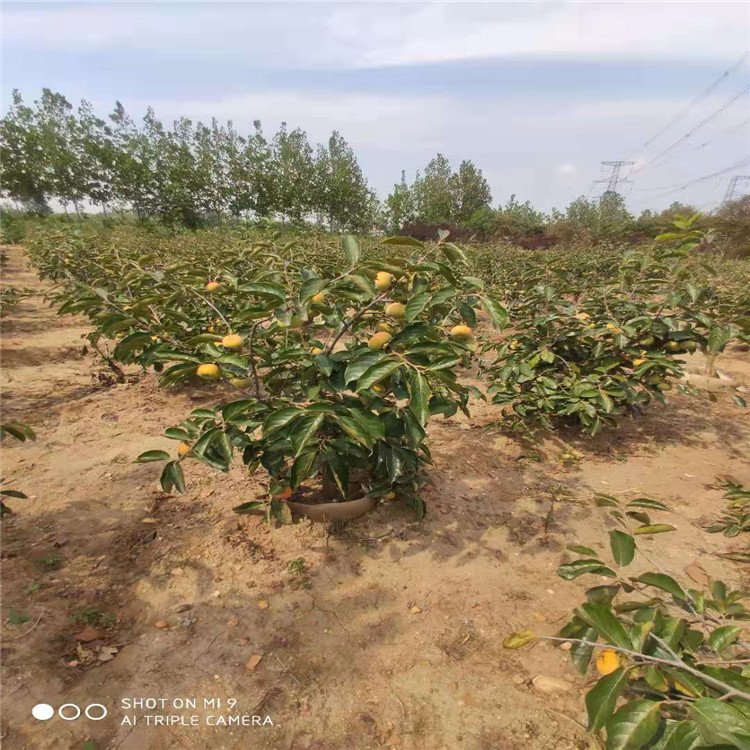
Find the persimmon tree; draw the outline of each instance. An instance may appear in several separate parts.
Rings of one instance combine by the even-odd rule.
[[[665,402],[664,393],[674,388],[673,381],[684,374],[682,356],[699,350],[713,359],[741,332],[737,325],[725,322],[715,312],[710,288],[699,288],[690,282],[688,261],[691,251],[703,241],[706,233],[693,229],[690,219],[685,221],[673,232],[661,236],[656,250],[625,252],[613,277],[581,288],[575,273],[559,273],[555,283],[528,284],[515,291],[510,309],[513,332],[502,341],[488,344],[484,350],[496,353],[487,371],[492,402],[506,407],[503,421],[516,430],[531,431],[540,427],[552,428],[560,423],[573,423],[593,434],[606,426],[615,427],[619,416],[637,414],[653,400]],[[745,401],[736,393],[735,400],[742,407]]]
[[[227,273],[213,282],[211,303],[232,328],[231,337],[201,332],[193,340],[197,351],[163,373],[167,380],[196,374],[211,380],[226,378],[242,390],[241,398],[227,402],[214,409],[196,409],[182,424],[167,430],[167,436],[181,442],[176,460],[163,451],[148,451],[140,460],[166,460],[161,482],[165,489],[184,490],[183,462],[195,459],[226,472],[236,452],[251,471],[261,466],[269,475],[267,498],[246,502],[236,508],[239,513],[254,510],[270,500],[270,512],[282,519],[286,506],[281,501],[304,486],[317,486],[325,495],[339,499],[396,493],[423,513],[424,507],[418,491],[420,468],[430,460],[425,429],[430,416],[467,410],[470,394],[481,397],[477,390],[458,381],[457,369],[468,364],[478,345],[475,337],[476,309],[482,309],[497,328],[506,325],[506,311],[477,278],[466,275],[466,259],[460,248],[446,241],[447,234],[431,246],[406,237],[387,238],[383,246],[408,250],[408,255],[381,261],[361,261],[358,242],[348,235],[340,242],[346,261],[344,270],[331,278],[293,264],[269,270],[257,281],[236,284]],[[174,359],[174,352],[161,350],[149,354],[150,359]]]

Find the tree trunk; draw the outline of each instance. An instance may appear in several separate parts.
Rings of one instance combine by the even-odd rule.
[[[716,377],[715,365],[715,361],[718,355],[715,353],[707,355],[706,366],[706,374],[712,377]]]
[[[339,489],[326,465],[324,464],[322,474],[322,492],[325,498],[335,500],[342,500],[341,494]]]

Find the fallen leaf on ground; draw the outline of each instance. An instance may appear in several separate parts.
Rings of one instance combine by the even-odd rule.
[[[75,640],[83,642],[89,642],[97,639],[102,636],[101,632],[91,626],[87,626],[81,631],[73,636]]]
[[[267,601],[265,600],[259,600],[258,603],[258,608],[262,610],[264,610],[268,609],[269,605]]]
[[[418,614],[422,612],[421,608],[415,605],[410,608],[410,612],[413,614]]]
[[[228,620],[227,625],[231,627],[235,627],[240,624],[240,620],[236,618],[232,618]]]
[[[114,646],[103,646],[99,649],[98,656],[99,661],[105,662],[111,660],[118,652],[118,648]]]
[[[710,583],[710,578],[703,568],[698,563],[693,563],[685,568],[684,572],[696,583],[703,586],[708,586]]]
[[[156,628],[163,629],[168,627],[168,622],[164,620],[160,620],[154,623]]]
[[[246,669],[250,671],[254,671],[262,660],[263,656],[262,654],[256,654],[251,656],[246,664]]]

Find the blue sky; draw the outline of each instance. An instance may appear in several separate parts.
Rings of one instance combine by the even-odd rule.
[[[750,174],[750,166],[663,196],[660,190],[718,171],[750,154],[750,95],[745,95],[658,163],[649,161],[750,83],[748,58],[645,151],[641,146],[750,48],[750,4],[746,2],[527,2],[523,3],[459,2],[174,2],[45,3],[4,1],[2,8],[2,82],[3,110],[14,87],[32,101],[45,86],[64,93],[70,100],[89,99],[103,115],[120,99],[131,114],[141,116],[149,103],[165,123],[177,117],[232,119],[240,131],[259,118],[270,135],[282,120],[305,129],[314,141],[323,140],[336,127],[353,146],[371,183],[383,198],[405,168],[410,179],[438,151],[456,163],[471,158],[489,178],[495,202],[505,201],[512,192],[542,208],[563,207],[579,194],[596,194],[591,181],[602,178],[601,160],[640,159],[627,200],[632,208],[663,207],[678,198],[711,208],[723,195],[732,174]]]

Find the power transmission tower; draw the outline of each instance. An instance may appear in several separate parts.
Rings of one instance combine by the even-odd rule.
[[[610,192],[617,193],[617,188],[618,184],[624,184],[629,183],[632,181],[620,177],[621,167],[634,165],[637,162],[626,160],[620,160],[618,161],[605,161],[601,162],[602,165],[612,167],[612,171],[608,179],[594,181],[597,183],[607,183],[607,189],[605,190],[605,194]]]
[[[747,194],[747,191],[742,191],[738,186],[743,182],[750,183],[750,175],[737,175],[731,179],[723,201],[725,203],[732,201],[736,196],[741,197]]]

